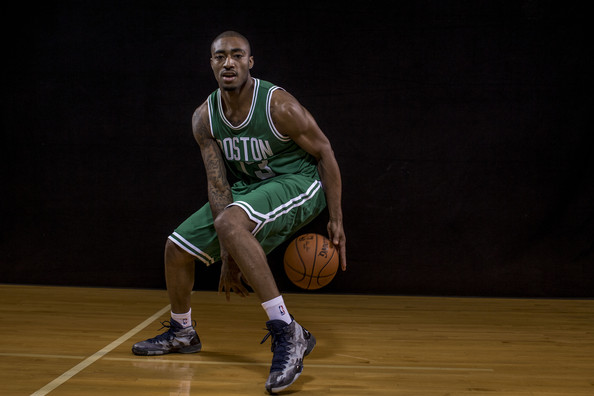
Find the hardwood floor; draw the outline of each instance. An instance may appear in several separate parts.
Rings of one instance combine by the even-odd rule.
[[[437,396],[498,395],[589,396],[594,394],[594,300],[504,299],[310,294],[285,294],[287,307],[300,323],[314,334],[318,341],[316,348],[306,359],[303,375],[283,393],[305,395],[418,395]],[[214,292],[194,292],[193,297],[193,314],[203,345],[202,353],[188,355],[172,354],[159,357],[137,357],[130,352],[132,344],[162,332],[160,322],[170,317],[166,291],[8,285],[0,285],[0,394],[5,395],[236,395],[263,395],[271,357],[269,340],[261,345],[266,317],[255,295],[245,298],[233,296],[231,302]]]

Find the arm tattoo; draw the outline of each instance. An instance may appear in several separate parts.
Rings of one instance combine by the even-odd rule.
[[[219,146],[210,133],[209,127],[206,122],[205,117],[201,117],[197,112],[194,122],[194,132],[195,138],[200,147],[201,152],[206,172],[208,187],[208,197],[212,213],[214,219],[228,205],[233,202],[233,198],[230,186],[227,180],[225,164]]]
[[[225,165],[221,157],[221,154],[214,141],[210,149],[204,151],[203,156],[207,174],[208,186],[208,195],[212,213],[214,219],[228,205],[233,202],[233,198],[229,184],[226,177]]]

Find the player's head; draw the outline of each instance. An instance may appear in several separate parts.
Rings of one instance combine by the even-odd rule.
[[[238,89],[243,86],[250,76],[250,70],[254,63],[249,42],[246,37],[239,33],[234,31],[225,31],[217,36],[213,41],[211,45],[211,54],[210,63],[215,77],[218,82],[221,89],[230,91]]]

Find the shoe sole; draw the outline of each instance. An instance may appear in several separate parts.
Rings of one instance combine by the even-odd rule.
[[[135,355],[142,356],[154,356],[163,355],[171,353],[180,353],[185,354],[196,353],[201,351],[201,344],[198,344],[189,346],[176,350],[169,351],[155,350],[149,350],[139,349],[132,347],[132,351]]]
[[[301,372],[297,374],[296,374],[292,382],[284,386],[276,388],[269,388],[271,389],[266,388],[267,392],[270,394],[275,394],[282,391],[290,386],[300,377],[301,373]]]

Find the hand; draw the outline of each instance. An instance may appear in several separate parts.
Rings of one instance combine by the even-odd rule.
[[[241,272],[237,264],[227,251],[221,247],[221,254],[222,262],[218,293],[225,292],[226,300],[230,301],[231,290],[242,297],[250,296],[248,290],[243,282],[249,284]]]
[[[341,268],[345,272],[347,267],[346,256],[346,239],[342,222],[342,220],[334,219],[330,218],[329,223],[328,221],[327,229],[330,241],[334,244],[335,248],[338,249]]]

